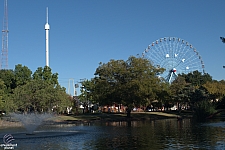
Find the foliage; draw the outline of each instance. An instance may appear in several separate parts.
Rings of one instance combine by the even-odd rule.
[[[160,91],[159,89],[156,93],[158,102],[158,104],[162,105],[163,103],[166,110],[167,110],[173,105],[175,104],[170,100],[172,99],[172,95],[170,87],[170,84],[166,82],[162,82],[161,84]]]
[[[202,86],[209,92],[209,93],[213,101],[214,99],[214,101],[218,100],[220,101],[225,95],[225,81],[223,80],[219,81],[215,81],[215,80],[211,82],[205,82],[207,83]]]
[[[205,100],[197,102],[196,102],[194,106],[195,106],[195,112],[194,110],[195,114],[194,112],[195,117],[199,120],[203,120],[205,119],[212,114],[216,112],[215,107],[215,106],[212,102]]]
[[[115,103],[126,105],[130,109],[133,107],[146,106],[152,104],[157,100],[157,107],[165,106],[167,109],[177,103],[179,110],[184,107],[186,109],[190,109],[195,110],[199,108],[199,111],[196,111],[196,114],[205,113],[209,113],[213,111],[212,107],[208,104],[209,100],[217,96],[224,97],[223,91],[223,85],[216,85],[209,74],[203,74],[197,71],[191,73],[179,75],[176,80],[169,84],[158,78],[157,74],[161,73],[165,70],[162,68],[155,68],[148,59],[138,58],[131,56],[126,61],[122,60],[111,60],[107,63],[99,63],[99,66],[96,70],[94,79],[89,80],[85,80],[82,84],[83,89],[81,92],[80,99],[86,100],[88,99],[101,105],[111,105]],[[209,87],[210,84],[214,84],[217,91],[219,90],[218,87],[221,87],[220,92],[214,92]],[[204,108],[208,108],[210,110],[202,109]]]
[[[36,111],[43,112],[50,111],[54,108],[62,110],[62,109],[66,109],[66,107],[70,105],[70,100],[69,102],[68,95],[59,87],[56,88],[44,80],[33,80],[28,83],[22,86],[17,87],[13,92],[14,93],[13,98],[14,102],[18,108],[22,111]]]
[[[93,97],[93,92],[92,94],[91,89],[93,89],[93,82],[89,80],[84,80],[80,83],[82,84],[80,91],[81,89],[81,95],[80,93],[79,99],[83,102],[89,101],[93,103],[95,103],[95,102],[92,97]]]
[[[15,106],[15,105],[10,98],[11,94],[8,93],[6,89],[6,85],[5,85],[3,80],[0,79],[0,111],[4,111],[3,110],[7,112],[13,110]]]
[[[193,106],[196,105],[194,104],[205,100],[211,99],[209,97],[208,91],[203,87],[202,87],[195,89],[194,92],[192,92],[190,100],[190,105],[192,108],[193,110]]]
[[[14,72],[13,70],[9,70],[3,69],[1,70],[0,71],[0,78],[4,83],[5,86],[4,91],[6,93],[12,93],[12,89],[16,88],[15,87],[15,81]]]
[[[4,103],[3,98],[5,87],[5,86],[4,82],[0,79],[0,110],[3,110],[4,108]]]
[[[213,80],[209,74],[203,74],[197,71],[191,73],[178,75],[177,79],[170,84],[156,76],[161,73],[166,69],[156,67],[147,59],[130,56],[127,61],[121,60],[111,60],[106,63],[100,63],[95,72],[95,77],[90,80],[85,80],[81,82],[82,86],[81,91],[80,100],[85,103],[89,102],[93,103],[97,103],[101,105],[111,105],[115,103],[128,106],[128,113],[134,107],[147,106],[156,101],[158,102],[158,107],[166,107],[167,109],[177,103],[180,111],[181,106],[187,106],[193,110],[197,116],[206,116],[213,112],[214,112],[216,105],[218,109],[225,107],[224,96],[225,98],[225,81],[223,80],[219,81]],[[73,105],[73,99],[65,92],[65,88],[61,87],[58,82],[58,73],[52,73],[52,69],[46,66],[44,68],[40,67],[32,74],[32,72],[28,67],[17,64],[14,70],[0,70],[0,110],[11,111],[53,111],[62,112],[66,110],[66,107]]]
[[[172,96],[177,103],[185,105],[183,104],[188,103],[189,107],[190,105],[191,110],[194,110],[194,114],[196,118],[205,118],[211,114],[215,112],[215,103],[213,103],[209,100],[212,98],[213,91],[211,88],[213,83],[215,89],[213,90],[219,91],[218,87],[220,88],[218,85],[214,84],[210,75],[208,74],[202,74],[197,71],[192,72],[194,73],[188,73],[187,75],[183,74],[178,76],[178,77],[171,85],[171,90]]]
[[[111,60],[107,63],[100,64],[95,73],[95,77],[92,81],[94,85],[91,91],[94,97],[100,104],[104,105],[108,105],[113,103],[117,103],[132,107],[135,106],[145,105],[156,99],[156,92],[160,90],[161,81],[156,75],[156,74],[165,70],[161,68],[156,68],[146,59],[130,56],[127,61],[119,60]]]
[[[188,101],[189,97],[189,89],[188,85],[190,84],[186,83],[186,82],[184,77],[178,76],[171,84],[170,88],[171,92],[171,96],[175,104],[176,103],[178,104],[178,108],[180,111],[181,107],[181,104],[187,101]]]
[[[183,77],[184,77],[186,82],[189,83],[190,83],[194,86],[200,87],[201,86],[207,82],[211,82],[212,81],[212,77],[208,74],[207,73],[203,74],[200,72],[196,70],[196,71],[191,72],[193,73],[183,74],[179,75]]]
[[[19,64],[15,66],[14,74],[15,84],[16,87],[24,85],[30,81],[31,79],[32,72],[27,66],[23,66],[20,64]]]
[[[216,103],[216,109],[225,109],[225,95],[221,100]]]
[[[71,106],[71,102],[69,98],[69,95],[65,93],[65,88],[61,87],[58,82],[58,73],[52,73],[50,68],[46,66],[44,68],[40,67],[35,71],[33,75],[31,70],[27,67],[20,64],[16,65],[14,70],[0,70],[0,111],[4,110],[5,111],[15,111],[19,110],[20,111],[52,111],[53,109],[56,111],[62,111],[66,110],[66,107]]]
[[[43,80],[47,82],[47,83],[52,85],[54,86],[59,85],[58,80],[58,73],[56,73],[52,74],[51,69],[50,67],[46,66],[45,65],[44,70],[42,67],[38,67],[36,71],[34,72],[33,77],[34,80],[39,80],[37,81],[42,80]]]

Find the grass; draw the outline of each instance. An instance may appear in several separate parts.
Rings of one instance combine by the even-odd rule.
[[[130,118],[127,118],[125,113],[98,113],[88,114],[70,115],[60,115],[53,118],[52,121],[61,122],[66,122],[85,121],[101,120],[102,121],[120,121],[133,120],[137,120],[160,119],[175,118],[180,117],[182,116],[177,113],[179,112],[132,112]]]

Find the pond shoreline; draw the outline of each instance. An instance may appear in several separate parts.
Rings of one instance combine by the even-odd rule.
[[[96,121],[108,122],[127,121],[136,121],[151,120],[155,120],[173,118],[178,118],[176,119],[184,118],[188,118],[193,117],[189,114],[187,115],[181,114],[183,115],[178,115],[177,113],[165,112],[132,112],[131,115],[131,117],[127,117],[126,114],[127,113],[96,113],[88,114],[68,115],[57,115],[54,117],[50,118],[46,121],[43,122],[43,124],[75,124],[88,123]],[[0,128],[13,127],[21,127],[22,125],[23,124],[18,121],[16,121],[10,117],[9,118],[5,118],[3,117],[0,121]]]

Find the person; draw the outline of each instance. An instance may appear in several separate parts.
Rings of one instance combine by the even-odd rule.
[[[110,113],[110,107],[108,107],[108,113]]]

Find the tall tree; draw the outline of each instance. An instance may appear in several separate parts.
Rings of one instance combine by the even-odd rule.
[[[58,73],[52,73],[51,68],[47,66],[45,66],[44,69],[42,67],[38,67],[36,71],[34,72],[33,77],[34,80],[43,80],[50,84],[55,86],[59,85],[58,80]]]
[[[157,91],[157,101],[158,99],[159,103],[164,104],[165,110],[167,110],[174,105],[174,102],[170,99],[172,99],[172,95],[170,85],[168,82],[164,82],[162,83],[161,84],[161,89]]]
[[[194,88],[192,84],[186,82],[184,77],[180,76],[178,76],[172,83],[170,87],[171,89],[171,94],[173,95],[171,95],[175,103],[176,101],[178,108],[178,110],[181,110],[181,106],[183,106],[188,107],[186,106],[190,105],[191,100],[191,96],[195,89]]]
[[[218,100],[220,101],[225,95],[225,82],[224,80],[218,81],[214,80],[213,82],[208,82],[202,86],[209,92],[210,96],[210,98],[215,101]]]
[[[4,101],[3,96],[5,93],[5,85],[3,81],[3,80],[0,79],[0,110],[1,112],[4,108]]]
[[[59,110],[66,109],[67,106],[71,105],[69,99],[68,101],[68,96],[64,90],[64,89],[57,86],[56,88],[45,81],[43,80],[33,80],[28,83],[22,86],[17,87],[14,91],[13,98],[14,102],[17,106],[19,110],[27,112],[28,111],[41,111],[39,112],[46,111],[51,111],[52,107],[61,109]]]
[[[160,89],[160,79],[156,75],[156,74],[165,70],[161,68],[156,68],[146,59],[130,56],[127,61],[119,60],[110,60],[107,64],[102,64],[97,68],[95,73],[95,77],[93,81],[95,85],[94,88],[94,95],[97,95],[98,100],[103,104],[109,104],[114,102],[126,105],[129,109],[128,116],[130,115],[130,111],[133,106],[138,106],[146,103],[156,98],[156,91]]]
[[[12,89],[16,88],[15,87],[15,82],[14,71],[12,70],[8,70],[2,69],[4,70],[0,70],[0,78],[4,83],[6,87],[5,88],[5,93],[10,94],[8,93],[12,93]]]
[[[32,75],[34,80],[43,80],[43,68],[42,67],[38,67],[37,70],[32,74],[34,75]]]
[[[19,86],[25,85],[27,83],[31,80],[32,71],[26,66],[21,66],[23,65],[19,64],[17,65],[16,65],[14,70],[15,82],[16,87]]]
[[[207,73],[203,74],[200,72],[196,70],[196,71],[186,74],[183,74],[180,76],[184,77],[186,82],[189,83],[190,83],[195,86],[199,87],[204,84],[208,81],[210,82],[212,81],[212,77]]]

